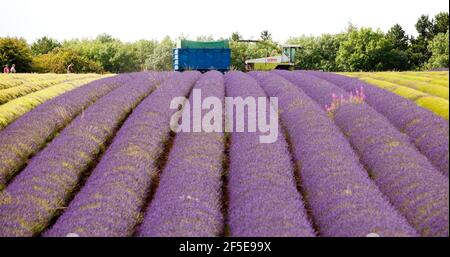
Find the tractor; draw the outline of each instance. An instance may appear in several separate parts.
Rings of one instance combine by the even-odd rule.
[[[294,70],[295,62],[296,50],[302,48],[298,45],[282,45],[282,54],[278,56],[267,57],[247,60],[245,62],[247,72],[248,71],[258,70],[261,71],[265,71],[277,69],[282,70]],[[254,43],[258,43],[267,44],[265,41],[257,40],[239,40],[238,42]]]

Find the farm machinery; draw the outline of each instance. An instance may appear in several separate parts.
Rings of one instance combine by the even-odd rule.
[[[177,43],[177,47],[173,49],[173,67],[175,71],[196,70],[203,72],[210,70],[217,70],[223,72],[230,70],[231,64],[231,51],[228,40],[214,41],[206,42],[183,40],[179,40]],[[254,59],[245,60],[245,66],[247,71],[257,70],[264,71],[277,69],[288,70],[293,70],[294,66],[296,53],[300,46],[296,45],[283,45],[281,55]],[[259,40],[239,40],[238,42],[270,44],[268,42]]]
[[[298,45],[282,45],[282,51],[281,55],[263,58],[251,59],[245,61],[246,69],[248,71],[256,70],[263,71],[278,69],[283,70],[294,70],[295,60],[297,49],[302,48]],[[258,40],[239,40],[238,42],[268,44],[264,41]]]
[[[231,64],[231,50],[229,46],[229,41],[227,40],[205,42],[185,40],[178,40],[177,46],[173,51],[173,67],[175,71],[196,70],[203,72],[210,70],[217,70],[222,72],[229,71]]]

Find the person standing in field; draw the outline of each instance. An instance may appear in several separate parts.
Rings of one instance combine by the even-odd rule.
[[[8,64],[4,66],[3,73],[8,74],[6,73],[10,73],[10,70]]]
[[[12,66],[10,70],[11,73],[16,73],[15,64],[12,64]]]
[[[73,73],[74,68],[74,64],[72,63],[70,63],[67,68],[67,73]]]

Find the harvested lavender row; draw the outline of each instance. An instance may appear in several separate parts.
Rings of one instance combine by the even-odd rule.
[[[293,84],[279,76],[274,74],[258,72],[259,73],[251,73],[259,82],[268,95],[279,99],[281,118],[291,139],[294,157],[299,162],[301,182],[314,218],[322,236],[364,236],[373,233],[383,236],[417,236],[417,232],[408,224],[404,217],[398,214],[371,180],[359,162],[358,158],[344,136],[328,117],[326,113],[310,98]]]
[[[432,163],[436,167],[448,177],[449,173],[449,125],[448,121],[426,109],[419,107],[413,102],[398,95],[374,86],[372,86],[360,80],[332,73],[314,72],[308,72],[308,73],[333,83],[348,92],[353,92],[357,89],[363,88],[366,96],[366,102],[374,108],[378,112],[384,115],[394,125],[401,131],[407,134],[416,146]]]
[[[297,190],[294,177],[293,166],[291,162],[287,144],[282,134],[278,133],[278,140],[271,144],[259,143],[259,136],[265,133],[245,132],[233,132],[231,136],[230,157],[230,167],[228,181],[229,202],[228,219],[231,232],[231,236],[314,236],[315,234],[307,217],[300,194]],[[227,97],[257,98],[266,96],[253,78],[240,72],[230,72],[225,75]],[[266,109],[274,108],[267,103]]]
[[[391,202],[423,236],[449,236],[449,195],[448,178],[435,169],[426,157],[419,153],[415,147],[411,144],[407,136],[401,133],[383,116],[364,103],[348,103],[342,105],[335,111],[334,116],[335,121],[347,137],[361,158],[361,160],[368,168],[372,177],[382,192],[388,197]],[[335,90],[336,86],[325,81],[321,82],[315,81],[320,79],[304,74],[282,73],[285,77],[293,81],[311,97],[319,102]]]
[[[140,236],[181,236],[206,237],[219,236],[223,230],[223,216],[221,210],[222,185],[221,181],[224,146],[224,136],[222,131],[217,132],[179,132],[176,136],[173,146],[170,152],[167,164],[160,177],[160,182],[153,200],[147,210],[145,218],[140,230]],[[193,90],[200,90],[202,103],[206,97],[215,97],[223,103],[224,97],[224,83],[222,74],[215,71],[206,73],[197,83]],[[195,104],[192,92],[189,101],[191,108]],[[193,111],[190,116],[192,126],[193,124]],[[202,118],[208,111],[202,110]]]
[[[52,218],[57,214],[59,209],[63,208],[84,172],[92,165],[116,130],[127,115],[156,85],[148,80],[149,75],[143,74],[141,78],[132,80],[99,100],[78,117],[68,126],[44,149],[31,159],[29,164],[8,186],[1,194],[2,201],[0,205],[0,236],[30,236],[35,235],[47,227]]]
[[[88,74],[90,75],[83,75],[79,77],[71,78],[69,77],[65,79],[56,79],[52,82],[51,80],[46,83],[44,82],[32,84],[28,84],[22,85],[16,87],[5,89],[0,89],[0,105],[4,104],[12,100],[26,95],[46,88],[60,84],[70,84],[77,83],[78,80],[83,81],[81,80],[99,78],[99,75]]]
[[[47,140],[54,136],[55,133],[64,127],[77,115],[99,98],[122,85],[129,80],[129,75],[118,75],[118,76],[97,80],[86,85],[68,92],[44,103],[24,115],[8,126],[0,132],[0,190],[5,187],[6,183],[25,165],[29,157],[45,146]]]
[[[199,74],[188,72],[184,73],[175,73],[137,107],[122,126],[108,149],[80,192],[74,198],[67,209],[51,229],[46,232],[44,236],[64,236],[70,233],[76,233],[81,236],[131,236],[136,225],[141,219],[141,209],[157,172],[156,161],[163,151],[164,142],[168,137],[170,129],[169,124],[170,115],[177,110],[169,110],[170,102],[173,97],[184,96],[188,94]]]

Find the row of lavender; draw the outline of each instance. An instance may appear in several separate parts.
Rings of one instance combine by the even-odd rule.
[[[147,209],[143,222],[137,230],[137,235],[146,236],[218,236],[224,233],[224,217],[222,211],[222,168],[224,145],[224,133],[181,133],[176,136],[166,164],[163,170],[158,171],[155,162],[163,152],[162,143],[169,133],[167,124],[171,113],[159,107],[167,105],[174,96],[186,94],[192,85],[192,79],[184,77],[180,80],[173,80],[145,100],[141,104],[126,122],[81,191],[70,204],[68,208],[52,228],[45,233],[46,236],[63,236],[69,233],[76,233],[83,236],[130,236],[140,222],[140,214],[152,183],[156,183],[156,173],[162,173],[156,193]],[[307,220],[303,204],[296,189],[292,172],[291,165],[286,143],[282,140],[274,146],[264,145],[266,149],[262,149],[257,142],[258,135],[251,133],[245,135],[233,134],[232,139],[231,160],[229,175],[230,194],[229,223],[233,235],[240,236],[260,235],[299,236],[313,236],[314,232]],[[219,73],[208,73],[199,80],[194,89],[202,89],[202,97],[214,96],[223,99],[225,94],[223,76]],[[246,95],[247,89],[241,87],[241,80],[247,80],[252,87],[250,95],[265,96],[263,92],[252,79],[237,73],[226,76],[228,93],[232,95]],[[260,178],[257,172],[264,170],[265,175]],[[254,173],[248,173],[248,168],[253,168]],[[142,135],[149,140],[142,141]],[[255,161],[254,156],[260,156]],[[149,171],[144,168],[152,167]],[[138,156],[145,156],[144,160]]]
[[[319,228],[319,234],[323,236],[365,236],[369,234],[377,234],[381,236],[414,236],[418,234],[396,210],[392,207],[369,177],[366,171],[359,162],[358,157],[354,152],[346,139],[321,108],[306,94],[288,81],[279,76],[267,73],[253,73],[269,96],[279,97],[280,105],[281,119],[291,140],[294,156],[300,167],[300,177],[307,201],[312,211],[312,215]]]
[[[168,123],[172,113],[161,106],[169,106],[172,97],[187,95],[198,77],[199,73],[185,73],[183,74],[174,74],[171,79],[167,80],[154,92],[141,103],[125,122],[112,143],[82,189],[76,196],[67,209],[52,228],[45,233],[46,236],[64,236],[70,233],[76,233],[82,236],[132,236],[135,227],[142,219],[141,210],[145,204],[146,196],[152,185],[156,183],[155,179],[159,171],[157,161],[159,155],[163,154],[165,141],[169,140],[170,129]],[[164,189],[164,183],[161,183],[160,189]]]
[[[4,129],[0,131],[0,190],[5,187],[7,183],[26,163],[29,157],[36,153],[45,146],[46,142],[52,138],[57,132],[63,128],[76,116],[98,99],[130,80],[130,75],[122,75],[114,77],[108,78],[95,81],[48,101],[29,112]]]
[[[40,150],[78,115],[100,98],[136,78],[144,76],[153,81],[152,83],[158,84],[167,77],[168,73],[129,73],[94,81],[48,101],[24,115],[2,130],[0,130],[0,190],[4,188],[7,184],[15,175],[19,171],[26,165],[28,159]]]
[[[137,231],[139,236],[220,236],[223,232],[223,216],[221,210],[222,186],[221,181],[224,144],[224,134],[220,132],[204,133],[206,132],[186,133],[181,132],[177,134],[173,142],[173,146],[168,155],[167,163],[161,172],[158,189],[146,210],[146,215],[142,224]],[[209,72],[201,77],[195,85],[194,90],[201,90],[202,100],[211,96],[223,99],[225,94],[222,75],[218,72]],[[190,111],[190,124],[193,124],[193,110],[185,108],[184,111]],[[187,101],[193,107],[193,92]],[[168,117],[161,126],[167,129]]]
[[[228,221],[232,235],[237,236],[314,236],[315,234],[310,221],[307,217],[303,199],[297,190],[294,169],[294,165],[291,161],[287,143],[283,136],[279,136],[277,141],[271,144],[261,144],[258,139],[260,133],[243,132],[241,133],[231,133],[230,160],[230,165],[228,177],[229,206],[228,215]],[[236,97],[266,97],[265,92],[259,87],[257,82],[249,76],[239,72],[232,72],[225,75],[227,96]],[[270,108],[263,108],[267,110],[266,120],[269,116]]]
[[[235,71],[224,76],[214,71],[201,76],[197,72],[180,74],[174,73],[159,88],[155,75],[138,75],[102,98],[85,111],[32,160],[2,193],[0,205],[0,235],[13,236],[35,235],[45,231],[45,236],[63,236],[73,232],[85,236],[129,236],[135,234],[143,236],[216,236],[226,234],[235,236],[363,236],[373,233],[385,236],[435,236],[448,235],[448,178],[438,172],[425,157],[379,114],[364,104],[343,106],[333,116],[338,128],[320,106],[329,103],[331,93],[346,93],[332,84],[304,74],[278,73],[288,79],[269,73],[252,73],[252,77]],[[175,111],[165,108],[173,97],[188,95],[199,76],[195,88],[202,90],[202,97],[215,96],[221,99],[226,96],[256,97],[269,95],[279,97],[282,127],[278,142],[269,145],[257,143],[258,133],[230,133],[229,168],[224,170],[224,133],[178,133],[169,154],[165,143],[170,140],[169,118]],[[156,87],[158,88],[137,107],[126,121],[79,193],[71,200],[81,176],[86,175],[109,140],[133,107]],[[158,160],[168,154],[166,167],[159,167]],[[39,146],[29,151],[29,155],[39,151],[49,136]],[[52,222],[69,202],[68,207],[51,227]],[[15,174],[26,161],[19,162],[14,171],[7,174]],[[230,232],[226,231],[224,224],[229,224]],[[373,134],[373,128],[383,133]],[[155,187],[157,192],[152,197],[151,192]],[[59,123],[70,122],[69,117]],[[359,157],[368,170],[359,163]],[[405,169],[413,169],[410,175]],[[225,176],[227,184],[222,183]]]
[[[151,77],[156,75],[149,73],[143,73],[127,81],[124,85],[119,87],[97,101],[89,108],[76,117],[64,130],[41,151],[29,160],[28,164],[9,184],[1,193],[2,201],[0,205],[0,221],[1,225],[0,236],[31,236],[40,233],[52,220],[64,206],[76,189],[81,177],[95,162],[110,139],[131,110],[147,95],[157,86],[156,80]],[[35,137],[42,142],[47,139]],[[35,115],[34,111],[29,115]],[[36,128],[37,132],[42,129]],[[88,91],[93,88],[89,86]],[[16,126],[15,122],[12,126]]]
[[[387,119],[365,103],[343,104],[334,114],[334,121],[346,136],[358,154],[362,163],[366,166],[372,178],[383,193],[402,215],[424,236],[436,235],[443,236],[448,235],[449,209],[449,196],[448,177],[436,170],[426,157],[419,152],[406,135],[399,132]],[[323,107],[329,103],[333,95],[342,95],[344,99],[351,97],[344,90],[329,82],[304,73],[278,72],[283,76],[291,81]]]
[[[333,83],[348,92],[354,92],[359,89],[363,89],[365,93],[366,97],[365,101],[378,112],[385,116],[398,130],[408,135],[413,143],[430,161],[439,170],[448,176],[449,166],[449,122],[426,109],[419,107],[415,103],[404,98],[396,94],[390,93],[380,88],[369,85],[357,79],[344,76],[332,73],[316,72],[308,72],[305,74],[310,74]]]
[[[298,99],[282,102],[289,111],[298,107],[296,119],[286,123],[298,127],[298,121],[305,121],[301,130],[294,131],[294,149],[302,149],[301,155],[298,151],[295,156],[301,167],[301,181],[305,181],[305,177],[315,177],[308,186],[306,182],[302,182],[306,192],[307,202],[313,213],[311,222],[305,215],[304,204],[295,187],[295,172],[286,143],[281,139],[267,149],[267,145],[257,144],[255,133],[231,133],[230,168],[228,172],[228,205],[227,221],[232,236],[265,236],[269,235],[288,236],[312,236],[316,234],[328,236],[362,236],[373,233],[385,236],[415,236],[418,232],[423,236],[448,235],[448,181],[433,168],[425,158],[406,142],[400,142],[402,147],[392,154],[397,159],[399,153],[415,160],[411,166],[418,165],[411,179],[403,169],[405,163],[399,163],[396,167],[393,158],[386,158],[387,162],[384,167],[374,168],[382,175],[388,175],[385,167],[394,169],[393,181],[378,179],[371,180],[368,175],[373,175],[362,168],[350,146],[338,129],[332,130],[334,126],[323,111],[318,108],[305,94]],[[165,205],[162,201],[158,203],[157,198],[151,204],[155,209],[149,209],[149,216],[154,217],[152,225],[147,226],[141,231],[152,231],[145,235],[218,235],[218,226],[217,205],[208,204],[208,209],[210,223],[199,223],[197,213],[197,219],[190,219],[191,204],[185,208],[170,204],[171,209],[160,207]],[[225,76],[226,82],[227,96],[266,96],[256,82],[242,73],[229,73]],[[379,114],[359,111],[375,124],[390,137],[396,137],[396,130],[382,120],[373,119],[373,115],[379,118]],[[266,85],[261,81],[264,89],[276,95],[282,77],[269,77]],[[348,164],[354,163],[359,172],[350,172],[345,183],[336,183],[348,169],[344,166],[342,170],[335,170],[349,159]],[[190,189],[191,195],[182,194],[181,199],[196,202],[193,206],[198,206],[204,196],[195,194],[196,190]],[[162,210],[169,211],[179,218],[169,215],[170,219],[159,226],[157,217],[162,218]],[[286,92],[291,96],[301,94],[300,90],[291,87],[279,92]],[[340,138],[342,143],[333,143],[329,136]],[[323,154],[323,144],[330,143],[330,148]],[[385,138],[381,138],[374,146],[382,145]],[[174,226],[174,219],[180,221],[183,225]],[[424,196],[425,186],[433,186]],[[315,221],[318,231],[313,232],[312,225]],[[317,108],[304,106],[308,101]],[[202,228],[201,232],[195,233],[195,226]],[[328,180],[323,177],[326,173],[332,173]],[[316,172],[319,167],[325,167],[324,172]],[[184,148],[175,148],[174,151],[179,150],[187,154]],[[372,132],[366,125],[362,131]],[[317,133],[322,128],[326,132],[322,135]],[[188,219],[180,218],[183,212]],[[360,149],[359,158],[365,152]],[[385,124],[390,130],[382,129]],[[167,173],[171,173],[172,169],[168,168]],[[153,231],[153,227],[162,229]],[[312,122],[318,118],[318,123]],[[168,202],[174,202],[169,197]],[[373,154],[378,157],[376,150]],[[335,147],[342,144],[342,148]],[[158,196],[163,199],[162,193]],[[354,147],[354,142],[349,138]],[[426,175],[427,179],[421,180]]]

